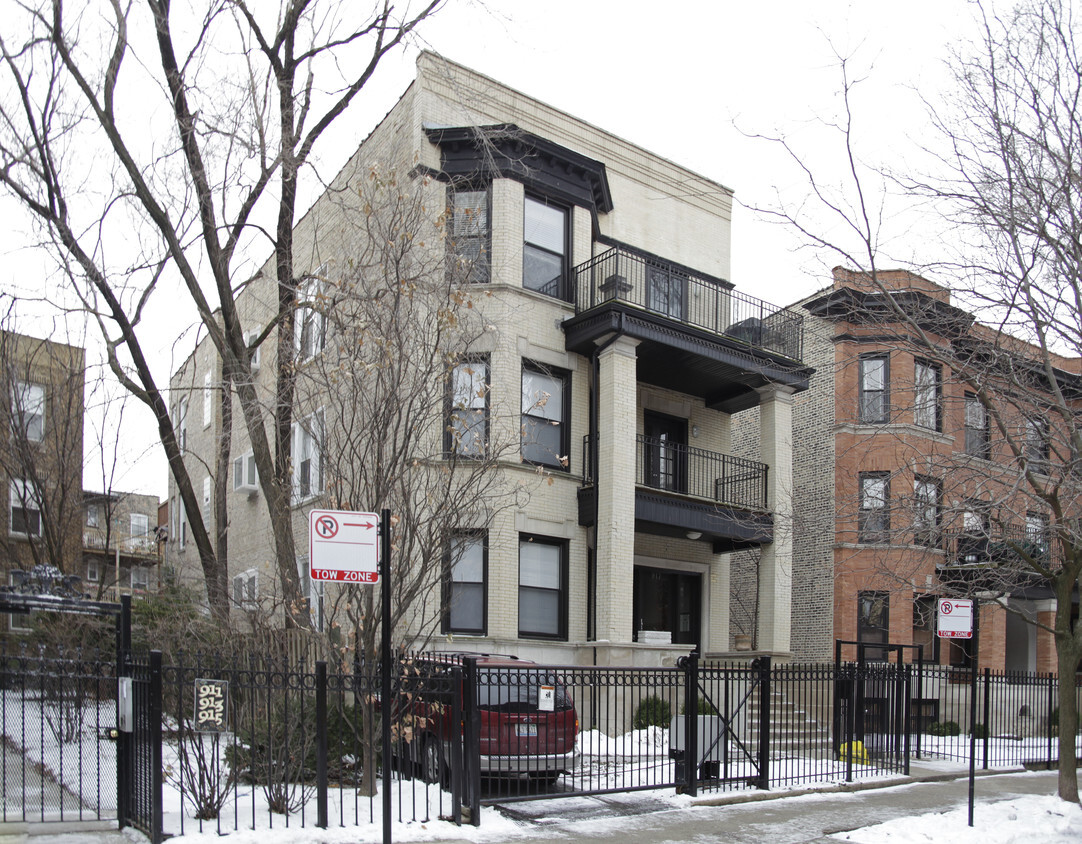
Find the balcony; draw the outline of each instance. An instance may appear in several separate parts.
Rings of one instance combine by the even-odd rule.
[[[636,479],[635,508],[636,530],[644,533],[710,540],[718,553],[761,544],[772,540],[773,518],[767,511],[767,465],[751,460],[638,435],[636,439]],[[579,524],[588,526],[596,523],[596,501],[593,438],[587,435],[583,444],[584,486],[579,495]]]
[[[944,532],[942,539],[945,561],[937,567],[939,580],[959,588],[1000,591],[1006,588],[1026,591],[1042,578],[1030,567],[1030,560],[1042,566],[1059,567],[1060,562],[1049,537],[1035,535],[1020,526],[1003,525],[988,530]]]
[[[121,556],[152,557],[156,558],[159,554],[159,545],[154,535],[118,538],[114,536],[107,539],[105,533],[84,532],[83,539],[84,550],[99,551],[109,554],[116,554],[118,544]]]
[[[590,354],[600,340],[616,332],[638,340],[638,379],[703,398],[708,406],[730,413],[758,404],[756,389],[769,383],[785,384],[799,391],[806,389],[811,370],[800,363],[803,350],[803,315],[733,291],[729,283],[624,247],[615,247],[573,269],[575,316],[564,323],[567,349],[582,354]]]

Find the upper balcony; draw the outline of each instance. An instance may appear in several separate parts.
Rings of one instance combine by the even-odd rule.
[[[600,341],[611,334],[622,334],[640,341],[637,350],[638,380],[702,398],[708,407],[731,413],[757,405],[759,398],[756,389],[771,383],[786,385],[798,391],[806,389],[811,370],[802,364],[803,342],[803,314],[734,292],[728,283],[619,245],[573,269],[575,316],[564,323],[567,349],[588,356]]]

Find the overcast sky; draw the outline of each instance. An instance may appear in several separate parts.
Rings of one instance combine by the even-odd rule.
[[[765,221],[745,206],[773,205],[778,197],[795,207],[806,195],[806,184],[774,145],[746,134],[784,135],[831,183],[842,178],[841,146],[824,124],[840,115],[840,72],[836,54],[850,56],[855,74],[865,79],[854,91],[855,137],[863,160],[902,169],[919,159],[913,143],[927,138],[927,117],[921,96],[934,102],[944,81],[943,63],[950,47],[972,39],[974,8],[963,0],[911,0],[907,3],[778,0],[753,4],[723,0],[671,0],[662,4],[621,0],[453,1],[421,31],[424,46],[736,190],[737,205],[732,232],[732,281],[741,292],[785,305],[825,285],[839,257],[807,250],[787,228]],[[386,62],[338,132],[320,152],[323,174],[330,175],[393,104],[414,76],[415,48]],[[121,468],[113,488],[165,495],[167,473],[148,411],[133,407],[126,412]],[[935,258],[935,236],[915,227],[913,218],[890,202],[885,209],[888,263],[913,266]],[[146,350],[155,356],[160,384],[192,347],[192,334],[177,347],[173,342],[194,320],[163,301],[159,347]],[[10,263],[1,278],[14,287],[16,258],[26,266],[18,244],[3,243]],[[101,460],[89,460],[85,486],[97,489],[94,470]],[[815,223],[840,239],[844,232],[820,216]]]

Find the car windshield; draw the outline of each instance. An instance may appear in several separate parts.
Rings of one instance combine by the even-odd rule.
[[[574,708],[571,699],[564,688],[551,673],[518,669],[481,669],[479,673],[478,692],[478,703],[481,708],[511,712],[538,712],[539,687],[554,687],[554,710],[565,711]]]

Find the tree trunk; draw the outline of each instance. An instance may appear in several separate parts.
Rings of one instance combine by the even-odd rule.
[[[1058,794],[1061,799],[1075,804],[1079,802],[1076,743],[1079,723],[1079,716],[1076,698],[1077,690],[1076,677],[1081,650],[1071,629],[1071,602],[1069,593],[1064,600],[1057,601],[1056,618],[1056,633],[1058,680],[1058,748],[1059,754],[1058,775]]]

